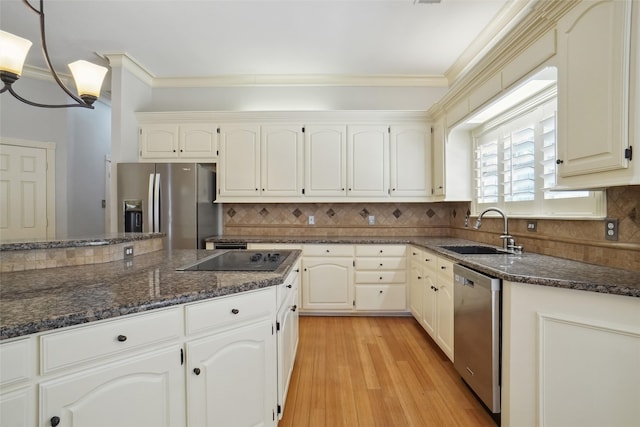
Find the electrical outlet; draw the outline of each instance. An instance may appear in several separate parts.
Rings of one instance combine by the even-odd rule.
[[[314,225],[315,223],[315,217],[312,215],[308,217],[308,224],[310,225]]]
[[[606,240],[610,240],[617,241],[618,239],[618,219],[610,218],[605,218],[605,238]]]
[[[537,232],[537,221],[535,220],[530,220],[528,221],[527,222],[527,231],[532,232]]]
[[[124,247],[124,259],[127,260],[133,258],[134,254],[134,247],[132,246],[128,246]]]
[[[373,215],[369,215],[368,218],[368,224],[371,225],[375,225],[375,216]]]

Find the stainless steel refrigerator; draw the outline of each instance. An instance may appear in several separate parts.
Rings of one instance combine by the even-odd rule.
[[[167,247],[177,249],[201,249],[205,247],[204,238],[221,234],[222,228],[221,205],[214,203],[216,192],[216,172],[214,164],[180,163],[119,163],[117,167],[118,209],[118,232],[162,232],[167,234]]]

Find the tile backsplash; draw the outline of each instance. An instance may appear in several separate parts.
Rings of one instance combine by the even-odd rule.
[[[467,202],[443,202],[439,203],[291,203],[251,204],[227,203],[223,206],[224,220],[224,234],[230,236],[382,236],[452,236],[495,245],[501,245],[502,219],[484,217],[482,229],[477,230],[465,225],[465,217],[471,205]],[[607,216],[619,220],[619,241],[609,241],[604,238],[605,228],[603,220],[567,220],[537,219],[537,232],[527,231],[527,219],[509,219],[510,232],[527,251],[603,265],[640,271],[640,186],[628,186],[607,189]],[[369,225],[369,216],[374,216],[374,225]],[[309,224],[309,216],[314,216],[314,225]]]

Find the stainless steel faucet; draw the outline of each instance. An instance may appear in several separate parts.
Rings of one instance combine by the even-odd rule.
[[[503,233],[500,237],[503,241],[503,249],[508,252],[513,253],[522,253],[523,247],[515,245],[515,239],[509,234],[508,229],[508,220],[507,216],[500,208],[491,207],[486,209],[479,215],[473,229],[480,229],[482,223],[482,219],[484,215],[488,212],[495,212],[502,216],[504,223],[504,228]]]

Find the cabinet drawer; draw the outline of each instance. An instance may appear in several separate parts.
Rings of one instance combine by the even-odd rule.
[[[337,256],[354,257],[354,245],[303,245],[303,256]]]
[[[173,308],[150,313],[134,315],[130,318],[110,321],[95,325],[91,324],[67,331],[48,334],[40,337],[41,353],[41,373],[46,374],[61,369],[93,361],[108,356],[135,349],[144,348],[152,344],[177,338],[181,336],[182,322],[182,308]]]
[[[217,298],[210,301],[188,305],[186,309],[186,334],[191,335],[210,330],[234,327],[266,317],[275,317],[276,309],[276,286],[265,289],[231,296]]]
[[[381,257],[377,258],[356,258],[356,266],[357,270],[401,270],[406,269],[406,258],[402,257]]]
[[[5,386],[23,381],[32,378],[34,374],[33,363],[33,352],[30,339],[22,339],[20,340],[4,343],[0,345],[0,385]]]
[[[356,310],[406,310],[406,290],[405,286],[395,285],[356,285]]]
[[[405,255],[406,245],[377,245],[356,245],[356,256],[381,256],[402,257]]]
[[[248,243],[248,249],[255,250],[301,250],[303,246],[302,244],[273,243]]]
[[[442,280],[446,280],[448,284],[449,283],[453,283],[453,262],[443,258],[437,257],[437,270]]]
[[[406,283],[406,271],[402,270],[397,270],[393,271],[356,271],[356,283]]]

